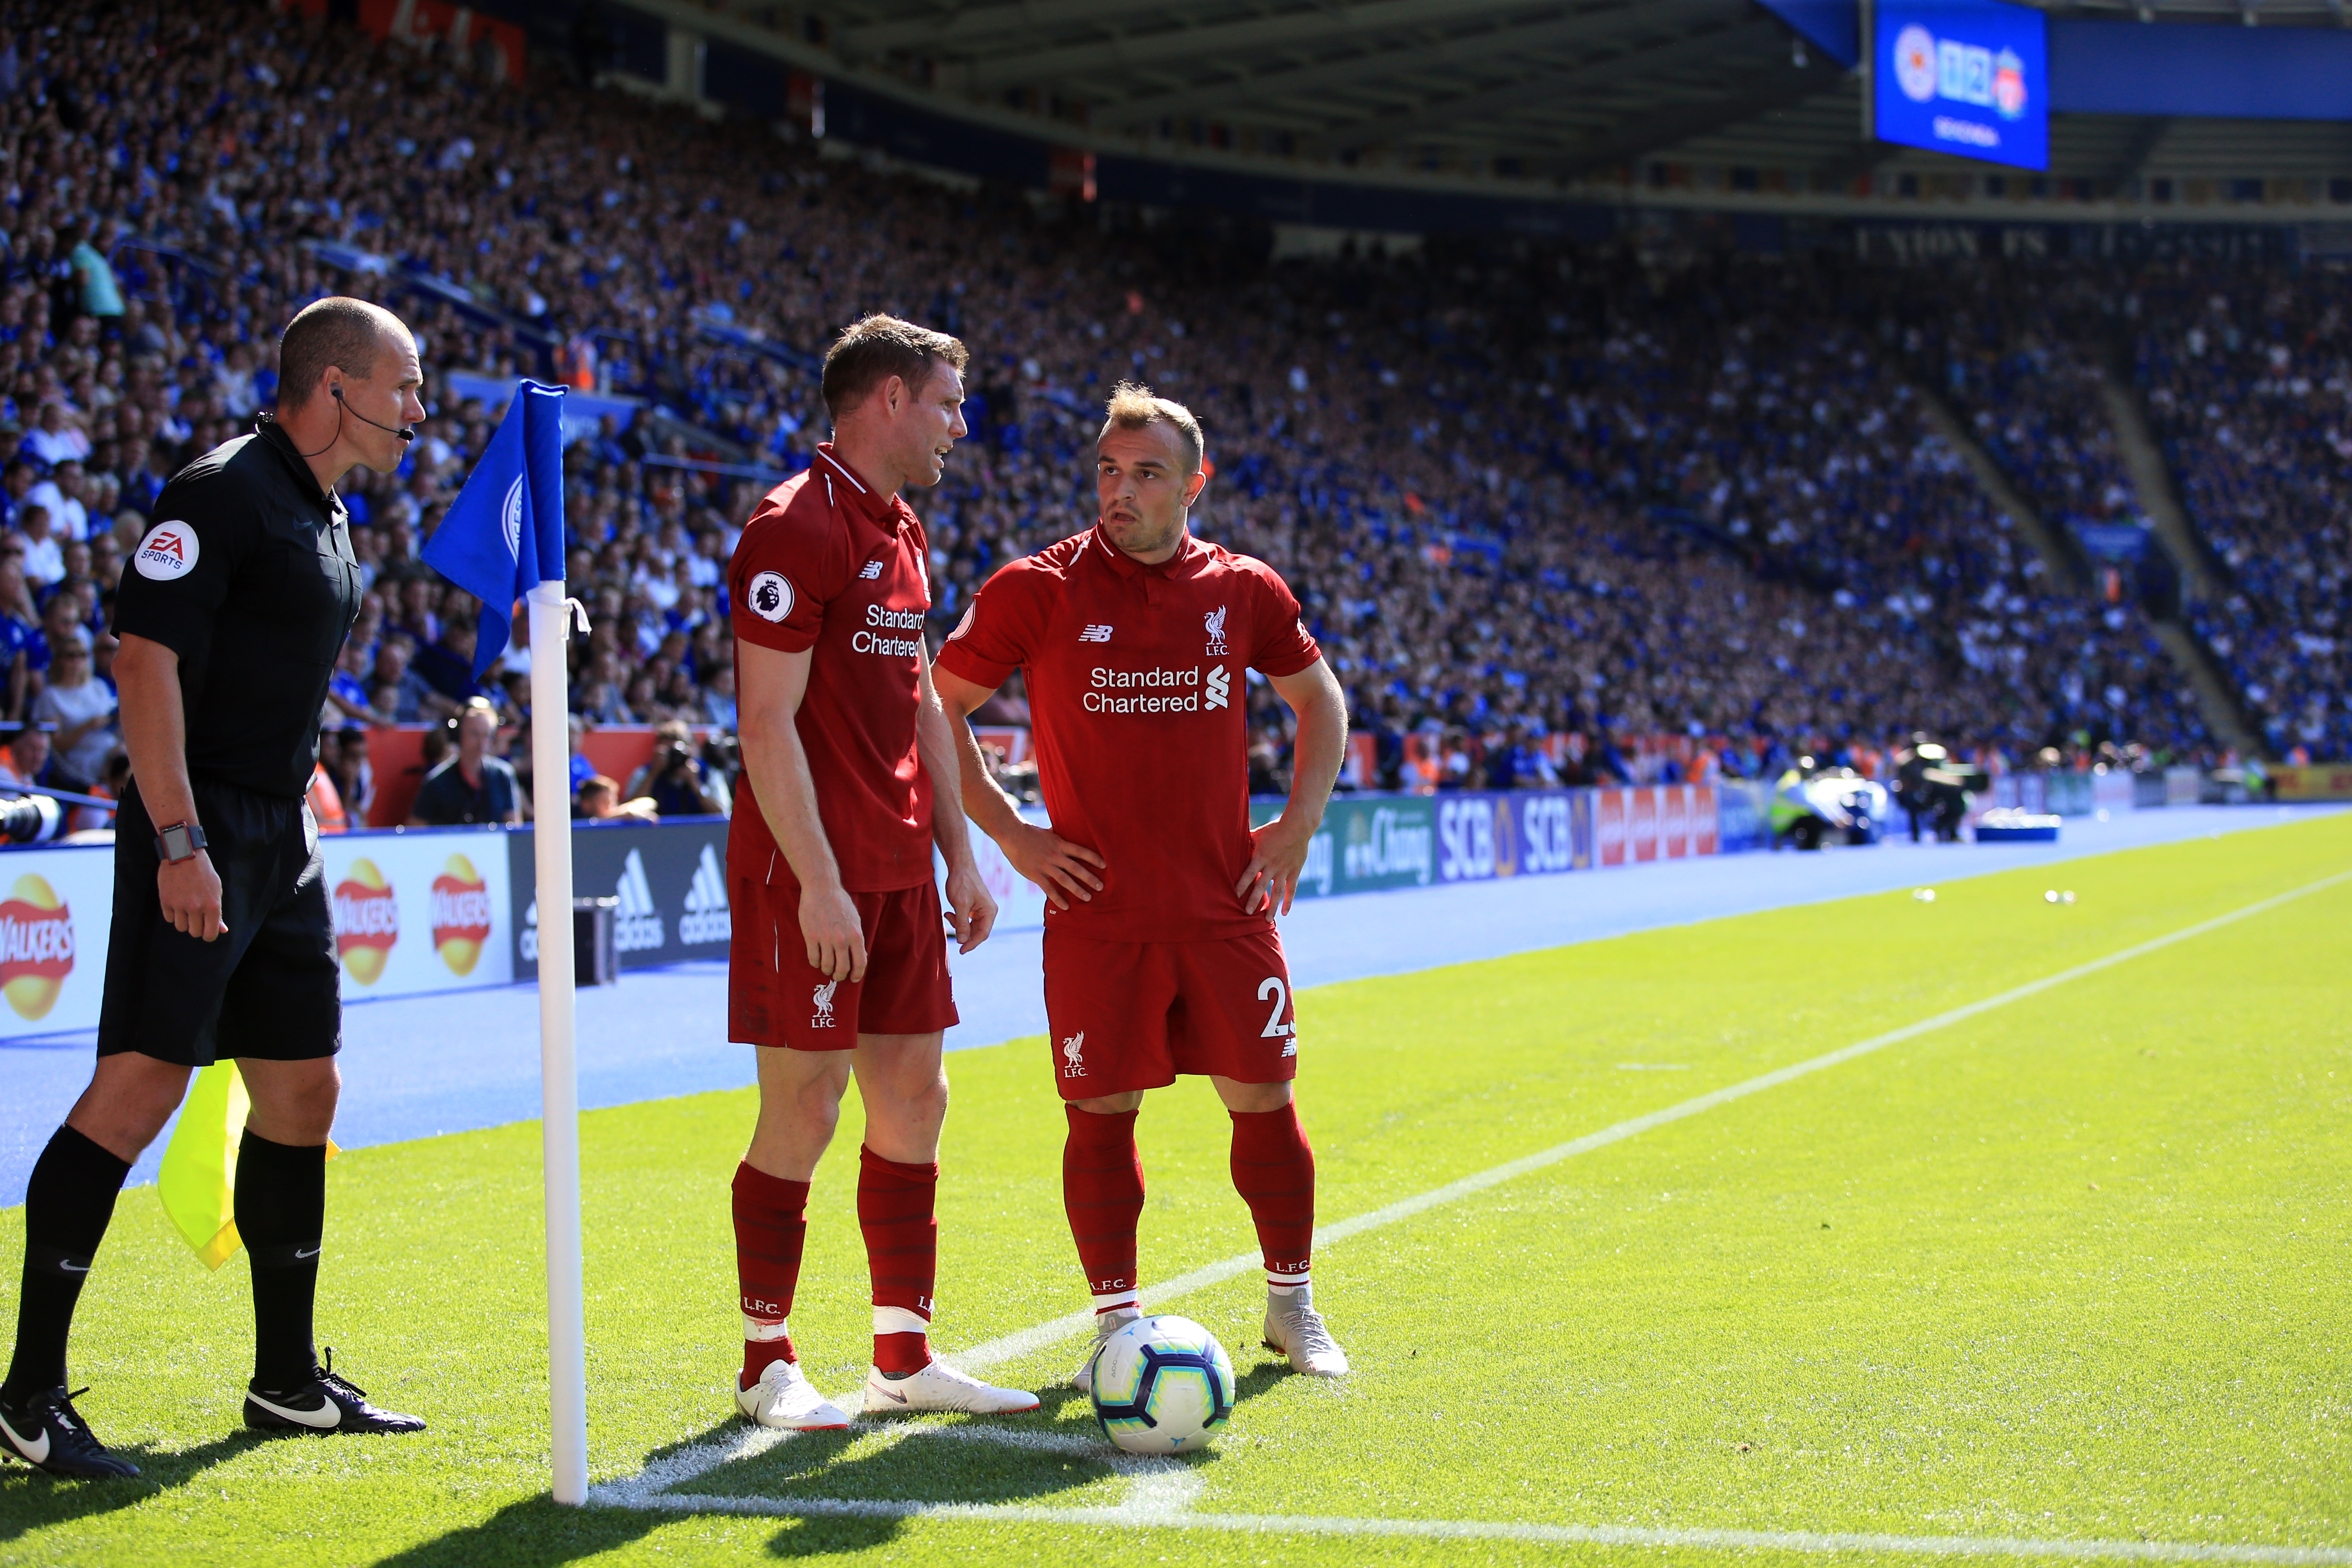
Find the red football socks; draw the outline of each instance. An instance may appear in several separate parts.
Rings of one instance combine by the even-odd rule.
[[[744,1360],[739,1387],[750,1388],[773,1362],[797,1360],[787,1322],[796,1287],[805,1238],[805,1208],[811,1184],[770,1175],[744,1162],[734,1176],[732,1207],[737,1245],[740,1303],[745,1324]]]
[[[1286,1292],[1308,1282],[1313,1229],[1315,1173],[1312,1152],[1297,1120],[1295,1103],[1263,1112],[1229,1111],[1234,1129],[1231,1149],[1231,1170],[1234,1184],[1251,1210],[1263,1251],[1269,1288]]]
[[[936,1279],[937,1230],[934,1208],[939,1168],[936,1163],[903,1163],[884,1159],[868,1148],[862,1148],[857,1211],[869,1262],[875,1313],[874,1365],[887,1377],[903,1377],[922,1370],[932,1360],[927,1336]]]
[[[1134,1139],[1139,1112],[1097,1113],[1065,1105],[1068,1131],[1064,1157],[1065,1207],[1097,1312],[1138,1309],[1137,1229],[1144,1200],[1144,1178]]]

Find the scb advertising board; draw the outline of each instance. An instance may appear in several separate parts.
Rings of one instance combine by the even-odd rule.
[[[589,826],[574,823],[572,836],[573,891],[576,898],[614,898],[616,956],[624,969],[728,956],[732,918],[726,871],[727,820],[711,816],[653,824]],[[540,917],[535,897],[534,832],[527,829],[506,834],[513,901],[511,963],[515,979],[536,979]]]
[[[2040,10],[2000,0],[1878,0],[1867,9],[1871,57],[1868,98],[1871,134],[1884,141],[2034,170],[2047,169],[2049,102],[2045,16]]]

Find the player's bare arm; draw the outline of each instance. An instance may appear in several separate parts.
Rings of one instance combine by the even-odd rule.
[[[935,666],[930,672],[954,740],[960,764],[961,797],[966,816],[993,840],[1019,873],[1043,890],[1057,909],[1069,909],[1071,898],[1088,902],[1103,885],[1097,872],[1106,863],[1095,850],[1061,837],[1049,828],[1022,820],[1015,804],[988,773],[968,716],[993,693],[993,688],[984,688]]]
[[[1292,675],[1267,678],[1278,695],[1290,706],[1297,719],[1291,793],[1281,816],[1253,831],[1254,856],[1234,890],[1245,909],[1254,913],[1269,907],[1285,915],[1289,911],[1314,833],[1319,826],[1337,779],[1346,737],[1346,711],[1341,689],[1325,660],[1320,658]]]
[[[795,721],[808,684],[811,650],[788,653],[738,640],[736,647],[742,761],[771,831],[802,889],[799,916],[810,964],[833,979],[862,983],[866,966],[866,945],[858,910],[843,887],[838,866],[824,834],[817,805],[815,788]]]
[[[177,653],[164,644],[132,634],[123,636],[112,670],[119,688],[122,733],[141,794],[152,820],[160,824],[198,823],[186,760],[185,721]],[[206,852],[200,847],[190,859],[163,862],[156,872],[162,914],[176,930],[208,942],[224,934],[221,881]]]
[[[945,892],[950,925],[962,952],[970,953],[988,938],[999,909],[982,883],[972,856],[963,808],[963,786],[955,742],[935,686],[929,658],[918,654],[919,704],[917,718],[917,751],[934,787],[933,837],[946,868]]]

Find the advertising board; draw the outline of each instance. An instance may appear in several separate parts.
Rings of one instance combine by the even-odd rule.
[[[2037,171],[2048,168],[2049,98],[2045,16],[2041,10],[2000,0],[1878,0],[1869,10],[1871,59],[1867,89],[1871,135],[1883,141]]]
[[[451,829],[327,836],[320,844],[335,929],[341,993],[346,1002],[507,984],[515,978],[510,958],[511,900],[507,847],[495,829]]]
[[[1717,826],[1717,852],[1727,854],[1768,849],[1770,842],[1767,806],[1769,786],[1756,781],[1725,781],[1710,787]]]
[[[491,830],[455,829],[327,837],[320,845],[335,930],[341,995],[347,1002],[508,984],[514,976],[510,959],[511,893],[507,849]],[[0,1039],[88,1030],[98,1026],[112,906],[113,850],[109,845],[9,850],[0,858]]]
[[[0,1037],[17,1037],[95,1028],[99,1020],[111,906],[113,855],[110,846],[12,850],[0,859]]]
[[[575,898],[614,897],[617,958],[623,969],[727,957],[731,933],[730,889],[726,874],[727,819],[709,817],[611,826],[575,826],[572,837],[573,888]],[[539,910],[535,900],[534,833],[527,829],[506,834],[512,896],[511,962],[514,979],[537,978]]]
[[[1627,789],[1626,818],[1629,858],[1633,863],[1646,863],[1657,859],[1659,807],[1656,790],[1647,787]]]
[[[2281,764],[2267,770],[2275,788],[2275,799],[2282,801],[2333,801],[2352,800],[2352,764]],[[2191,788],[2200,781],[2190,780]]]

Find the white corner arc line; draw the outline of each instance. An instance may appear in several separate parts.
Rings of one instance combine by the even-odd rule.
[[[1541,1169],[1969,1019],[2257,915],[2352,879],[2352,870],[2336,874],[1865,1039],[1628,1120],[1361,1215],[1317,1227],[1314,1242],[1318,1247],[1393,1224]],[[1093,1324],[1092,1310],[1083,1310],[985,1342],[950,1357],[956,1365],[975,1373],[1057,1342]],[[1255,1250],[1203,1266],[1141,1292],[1147,1306],[1167,1302],[1260,1267],[1261,1256]]]

